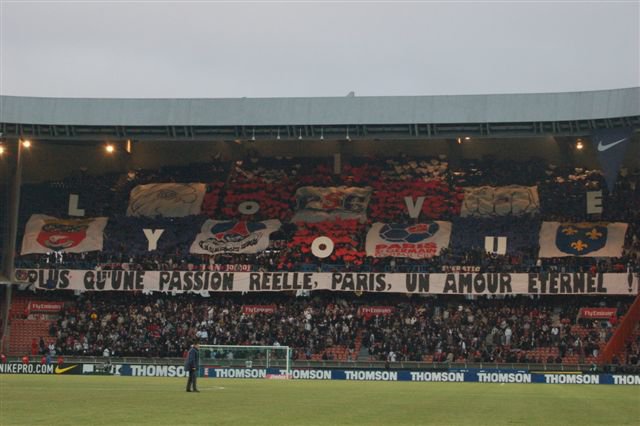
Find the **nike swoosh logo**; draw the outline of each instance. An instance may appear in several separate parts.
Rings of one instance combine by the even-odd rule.
[[[56,366],[55,371],[54,369],[55,374],[62,374],[78,366],[76,365],[74,365],[69,367],[63,368],[59,368],[61,367]]]
[[[621,143],[628,139],[627,138],[623,138],[616,141],[605,145],[600,141],[597,148],[599,150],[597,151],[603,152],[607,150],[620,143]]]

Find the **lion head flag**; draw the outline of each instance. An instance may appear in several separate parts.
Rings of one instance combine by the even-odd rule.
[[[131,191],[129,203],[127,211],[127,216],[168,217],[182,217],[200,214],[202,205],[206,190],[206,185],[203,183],[159,183],[155,184],[138,185]]]
[[[44,253],[55,251],[70,253],[79,253],[103,250],[103,233],[109,218],[104,217],[75,219],[61,219],[45,215],[33,214],[26,225],[22,245],[21,254]]]
[[[367,208],[371,197],[372,187],[342,187],[300,187],[296,192],[297,210],[291,222],[320,222],[341,219],[354,219],[364,223],[366,219]]]
[[[618,257],[622,256],[625,234],[629,224],[623,223],[609,223],[593,222],[573,223],[543,222],[540,231],[540,247],[539,258],[576,256],[581,257]]]
[[[462,203],[460,215],[463,217],[486,217],[509,216],[534,215],[539,213],[540,205],[538,191],[536,186],[526,187],[528,186],[510,185],[511,186],[497,187],[486,186],[480,187],[468,187],[464,188],[464,198]]]
[[[200,233],[197,235],[190,248],[190,253],[201,254],[207,254],[211,255],[223,253],[256,253],[264,250],[269,246],[270,234],[280,229],[281,223],[279,220],[270,220],[258,222],[248,222],[231,220],[227,221],[207,220],[202,226]]]
[[[430,258],[440,254],[441,249],[448,247],[451,234],[451,222],[436,221],[408,224],[374,223],[366,235],[366,250],[367,256],[378,257],[400,257],[416,259]]]

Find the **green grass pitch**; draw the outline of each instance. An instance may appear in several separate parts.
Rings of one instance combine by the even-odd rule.
[[[300,381],[203,378],[199,380],[200,394],[184,392],[186,379],[95,376],[64,376],[0,375],[0,425],[185,425],[196,424],[221,425],[517,425],[640,425],[640,389],[636,387],[592,385],[497,384],[327,381]]]

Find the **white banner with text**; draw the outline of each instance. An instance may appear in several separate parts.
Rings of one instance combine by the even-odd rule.
[[[87,291],[142,291],[181,292],[243,292],[317,290],[373,292],[380,293],[501,295],[520,294],[545,295],[600,295],[604,294],[633,296],[638,293],[638,273],[632,273],[452,273],[367,273],[257,272],[172,271],[74,270],[18,269],[15,276],[17,282],[30,283],[41,289],[61,289]]]

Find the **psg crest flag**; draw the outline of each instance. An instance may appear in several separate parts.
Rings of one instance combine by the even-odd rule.
[[[593,132],[591,139],[594,148],[597,152],[599,161],[602,168],[609,192],[612,193],[620,166],[623,160],[633,132],[633,128],[615,128],[611,129],[598,129]]]
[[[436,221],[422,223],[410,224],[374,223],[367,234],[366,241],[366,251],[368,256],[377,257],[400,257],[416,259],[424,259],[439,255],[441,250],[449,246],[451,231],[451,222]]]
[[[220,221],[208,219],[202,226],[201,232],[197,235],[190,248],[191,253],[212,255],[223,253],[257,253],[264,250],[268,247],[270,240],[270,235],[280,229],[281,223],[279,220],[270,220],[259,222],[231,221]]]

